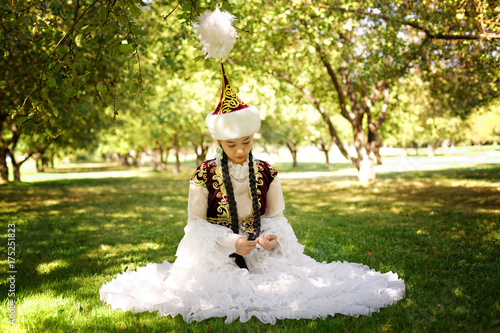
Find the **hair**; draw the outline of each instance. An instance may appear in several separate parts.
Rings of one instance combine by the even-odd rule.
[[[249,162],[248,161],[249,171],[249,184],[251,192],[253,213],[253,217],[254,219],[253,224],[254,232],[251,239],[256,239],[260,234],[261,224],[260,207],[258,202],[257,189],[256,179],[254,169],[253,158],[252,151],[250,151],[248,156]]]
[[[226,189],[229,206],[229,210],[231,219],[231,228],[234,233],[239,233],[238,213],[231,180],[229,175],[228,160],[226,153],[224,152],[221,160],[223,176],[224,185]],[[251,150],[248,156],[249,162],[248,161],[249,171],[249,184],[252,198],[253,218],[254,218],[253,225],[254,232],[252,236],[248,238],[251,240],[256,239],[260,233],[261,222],[260,209],[258,201],[256,179],[254,169],[253,156]]]
[[[229,209],[231,221],[231,228],[234,233],[239,233],[239,228],[237,208],[233,190],[232,183],[230,177],[228,166],[227,154],[223,151],[222,159],[221,160],[223,176],[224,185],[226,189],[228,202],[229,204]]]
[[[226,189],[231,221],[231,229],[235,234],[239,233],[239,226],[237,208],[228,166],[228,159],[226,154],[223,150],[222,158],[221,161],[224,185]],[[259,236],[260,232],[261,223],[260,208],[258,202],[256,180],[254,169],[253,158],[251,150],[248,156],[249,162],[248,164],[249,168],[249,184],[251,192],[253,213],[253,219],[254,217],[253,226],[254,232],[247,238],[250,240],[254,240]],[[234,253],[230,256],[235,257],[235,262],[239,267],[248,269],[243,257],[240,255]]]

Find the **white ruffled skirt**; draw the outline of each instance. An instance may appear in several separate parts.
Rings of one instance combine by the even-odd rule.
[[[133,271],[128,270],[100,288],[100,298],[115,309],[119,308],[133,312],[158,311],[159,316],[182,316],[186,322],[199,321],[213,317],[226,317],[226,324],[238,318],[244,323],[254,316],[264,323],[274,324],[277,319],[309,319],[332,316],[338,313],[351,316],[368,315],[396,302],[404,297],[405,287],[404,281],[395,273],[390,272],[383,274],[361,264],[343,262],[319,263],[303,253],[304,247],[299,244],[291,227],[284,218],[262,219],[263,234],[278,234],[279,244],[270,252],[259,247],[245,258],[249,270],[239,268],[229,256],[235,250],[224,246],[216,240],[231,237],[232,231],[225,227],[211,224],[204,220],[189,222],[185,229],[185,235],[178,247],[175,263],[148,264]]]

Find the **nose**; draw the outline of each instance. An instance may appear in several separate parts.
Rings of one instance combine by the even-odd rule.
[[[235,152],[238,154],[243,154],[244,153],[244,149],[242,147],[238,147],[237,151]]]

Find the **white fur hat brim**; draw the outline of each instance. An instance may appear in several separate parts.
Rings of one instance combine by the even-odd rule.
[[[252,135],[259,131],[261,123],[261,121],[258,109],[254,105],[250,105],[246,108],[224,114],[214,115],[215,110],[206,117],[206,124],[211,135],[216,140],[229,140],[236,139]]]

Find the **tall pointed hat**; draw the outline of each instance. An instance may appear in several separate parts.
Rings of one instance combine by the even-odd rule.
[[[192,23],[202,44],[202,50],[207,58],[211,57],[219,60],[222,74],[222,90],[220,100],[215,110],[206,117],[206,124],[210,133],[215,140],[227,140],[245,137],[256,133],[260,128],[261,121],[258,109],[252,105],[248,105],[239,99],[231,87],[228,80],[224,69],[223,62],[227,57],[234,44],[234,39],[238,36],[232,24],[236,18],[228,12],[221,12],[217,5],[214,12],[207,11],[199,17],[199,24]]]

